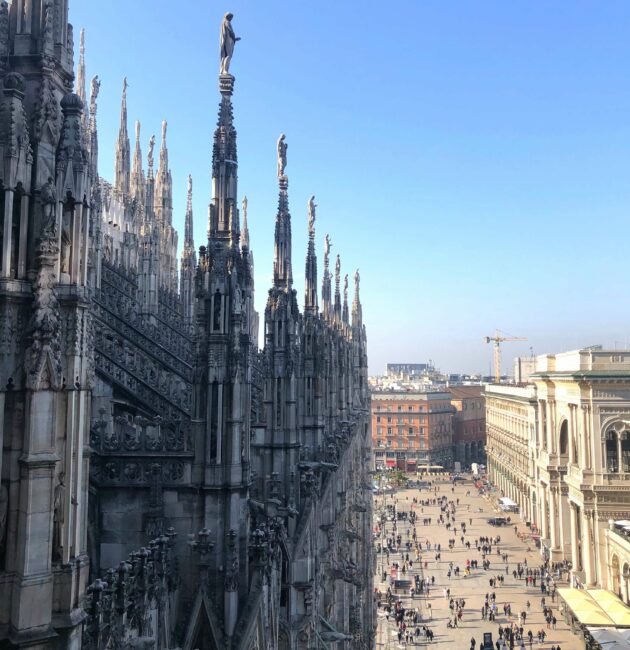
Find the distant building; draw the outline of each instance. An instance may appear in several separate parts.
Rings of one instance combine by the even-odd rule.
[[[386,372],[388,377],[396,376],[402,379],[406,379],[406,380],[423,375],[428,371],[434,370],[432,363],[388,363],[386,367]]]
[[[485,453],[484,449],[486,436],[485,427],[485,411],[483,386],[465,386],[449,387],[448,391],[451,395],[451,404],[454,410],[453,415],[453,444],[454,460],[461,462],[463,466],[469,466],[472,462],[483,463],[485,459]]]
[[[536,357],[517,357],[514,361],[514,383],[519,384],[528,383],[530,375],[534,372],[536,363]]]
[[[438,465],[448,468],[452,467],[453,459],[453,437],[451,395],[448,391],[416,392],[396,390],[372,391],[372,433],[375,469],[396,468],[406,471],[414,471],[418,468],[429,465]]]
[[[559,354],[537,356],[528,384],[523,386],[486,386],[486,405],[488,469],[490,478],[505,494],[520,505],[522,518],[534,524],[541,535],[542,555],[554,562],[566,560],[571,564],[572,584],[610,588],[625,601],[629,602],[630,562],[630,522],[628,494],[630,483],[630,350],[604,350],[598,346]]]

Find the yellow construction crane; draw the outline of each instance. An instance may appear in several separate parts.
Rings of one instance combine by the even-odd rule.
[[[499,330],[495,330],[495,336],[488,336],[484,337],[486,343],[493,342],[494,348],[494,363],[495,379],[496,383],[500,383],[501,373],[501,353],[500,344],[509,341],[526,341],[527,339],[523,337],[516,337],[500,336]]]

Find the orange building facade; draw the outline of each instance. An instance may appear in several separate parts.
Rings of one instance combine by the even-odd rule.
[[[472,463],[485,463],[485,442],[486,438],[485,423],[485,399],[483,386],[462,386],[460,387],[450,387],[451,401],[454,410],[453,417],[453,442],[454,460],[461,462],[462,467],[467,467]]]
[[[396,391],[375,391],[371,394],[373,458],[375,469],[396,468],[405,471],[415,471],[429,465],[437,465],[451,469],[453,462],[453,408],[451,404],[451,395],[448,391],[418,392]]]

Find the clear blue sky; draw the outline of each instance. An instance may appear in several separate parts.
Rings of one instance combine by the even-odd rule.
[[[248,195],[251,238],[256,264],[257,307],[263,311],[272,270],[273,230],[277,201],[275,143],[280,132],[287,133],[295,279],[300,300],[303,294],[307,198],[314,192],[318,204],[317,235],[321,279],[323,233],[331,233],[334,254],[341,252],[343,273],[360,268],[371,372],[381,371],[387,361],[433,361],[445,371],[488,372],[492,350],[481,341],[496,328],[530,340],[504,346],[504,367],[517,354],[554,352],[597,343],[621,346],[630,341],[630,9],[629,2],[559,2],[401,0],[395,8],[381,0],[233,1],[227,5],[208,1],[125,0],[70,0],[78,55],[78,29],[86,27],[87,77],[98,73],[102,82],[99,100],[100,174],[112,179],[122,77],[127,75],[130,134],[136,117],[142,121],[143,155],[151,132],[158,135],[162,118],[168,119],[169,152],[174,184],[175,224],[182,233],[187,173],[193,174],[196,246],[204,244],[210,188],[211,142],[217,114],[218,34],[223,12],[232,10],[238,42],[230,71],[236,76],[234,102],[239,141],[239,193]]]

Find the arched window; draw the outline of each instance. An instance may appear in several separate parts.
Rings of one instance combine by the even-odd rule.
[[[606,467],[608,472],[619,472],[619,466],[618,443],[617,433],[612,429],[607,431],[605,439],[605,449]]]
[[[559,441],[559,452],[562,457],[568,455],[568,421],[564,420],[561,425]]]

